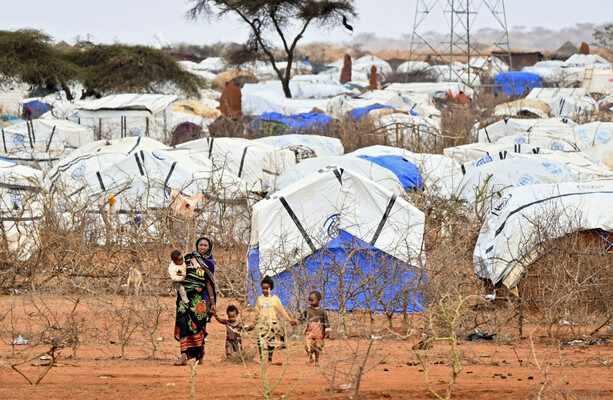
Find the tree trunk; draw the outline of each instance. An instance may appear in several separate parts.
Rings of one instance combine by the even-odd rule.
[[[289,83],[289,79],[285,77],[281,80],[281,81],[284,93],[287,99],[288,98],[292,98],[291,89],[290,91]]]
[[[74,98],[71,93],[67,85],[66,84],[62,84],[61,86],[64,91],[66,95],[67,100],[70,101],[74,100]]]

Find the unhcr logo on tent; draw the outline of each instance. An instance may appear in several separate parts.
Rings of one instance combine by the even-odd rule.
[[[336,213],[329,216],[325,221],[323,226],[327,233],[330,238],[335,238],[338,236],[339,232],[339,226],[341,215],[340,213]]]
[[[492,214],[499,216],[501,211],[506,207],[509,201],[512,197],[512,194],[508,194],[507,196],[502,197],[492,211]]]
[[[18,147],[21,146],[23,146],[25,141],[25,136],[22,134],[21,134],[18,133],[13,136],[13,144]]]

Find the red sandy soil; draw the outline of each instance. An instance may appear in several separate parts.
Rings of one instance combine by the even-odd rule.
[[[533,339],[505,340],[478,343],[459,341],[463,367],[453,391],[453,399],[534,399],[542,389],[542,398],[598,399],[613,398],[613,372],[610,367],[613,357],[613,344],[603,335],[604,344],[571,346],[560,345],[560,340],[548,338],[540,330],[532,332]],[[0,399],[176,399],[188,399],[190,395],[189,374],[191,368],[173,366],[179,353],[177,344],[172,337],[173,321],[168,316],[159,328],[164,340],[158,343],[158,360],[151,359],[145,338],[136,338],[128,348],[127,359],[118,359],[120,352],[118,345],[84,342],[78,350],[78,359],[72,359],[70,349],[63,350],[58,366],[52,368],[39,385],[31,386],[10,366],[23,360],[26,346],[16,347],[19,355],[12,359],[6,332],[0,332]],[[365,350],[368,340],[354,338],[346,340],[328,340],[322,362],[318,367],[309,367],[300,340],[292,339],[287,349],[275,353],[275,359],[284,365],[268,366],[268,375],[271,382],[282,376],[281,382],[271,396],[278,399],[287,393],[291,399],[354,398],[355,383],[347,391],[348,378],[339,373],[331,385],[334,360],[341,356],[349,358],[351,348]],[[421,339],[413,335],[407,339],[387,339],[375,340],[372,354],[365,366],[369,370],[361,379],[358,399],[429,399],[436,398],[428,391],[423,368],[411,347]],[[208,327],[207,352],[204,364],[197,367],[196,399],[262,398],[258,391],[262,386],[262,366],[250,361],[246,366],[224,360],[225,327],[213,321]],[[426,351],[429,377],[434,389],[443,393],[451,371],[447,345],[437,342],[432,349]],[[44,368],[36,365],[41,361],[33,361],[20,367],[28,376],[35,377]],[[349,360],[340,364],[339,371],[345,371],[358,363]],[[8,309],[9,297],[0,299],[0,310]],[[27,350],[32,354],[43,352],[45,347]],[[166,298],[169,310],[173,310],[173,298]],[[253,314],[246,311],[244,319],[251,322]],[[253,343],[247,340],[246,348],[253,348]],[[227,302],[222,301],[219,308],[224,310]]]

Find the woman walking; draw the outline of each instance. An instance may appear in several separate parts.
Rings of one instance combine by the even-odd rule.
[[[200,237],[196,243],[196,251],[185,256],[185,263],[187,267],[186,276],[182,284],[185,289],[188,305],[184,302],[180,295],[177,296],[177,308],[175,330],[175,339],[180,342],[182,358],[176,365],[186,365],[189,359],[202,360],[205,353],[204,348],[206,333],[206,324],[216,312],[216,296],[214,278],[215,265],[212,253],[213,247],[212,241],[206,237]]]

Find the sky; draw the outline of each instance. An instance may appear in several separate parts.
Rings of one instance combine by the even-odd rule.
[[[185,42],[196,44],[210,44],[220,41],[242,42],[247,36],[246,30],[236,19],[230,19],[194,22],[186,19],[185,14],[191,3],[187,0],[105,0],[101,1],[83,0],[79,2],[72,0],[30,0],[26,3],[13,1],[2,5],[3,16],[0,29],[9,30],[29,27],[42,30],[49,34],[57,41],[64,40],[70,43],[79,35],[83,38],[90,34],[94,42],[110,43],[117,42],[146,45],[157,31],[171,43]],[[506,0],[508,28],[523,27],[527,30],[538,27],[556,30],[574,26],[578,23],[588,23],[599,24],[613,22],[613,0]],[[340,27],[332,29],[310,29],[302,42],[323,41],[340,43],[348,42],[361,33],[374,33],[380,37],[400,38],[404,34],[411,34],[417,0],[356,0],[359,18],[350,22],[354,27],[353,34]],[[433,23],[427,26],[435,31],[445,31],[445,24]],[[489,23],[483,20],[483,27]]]

